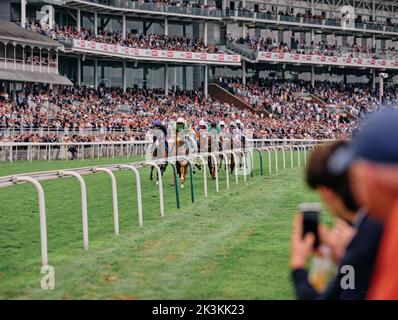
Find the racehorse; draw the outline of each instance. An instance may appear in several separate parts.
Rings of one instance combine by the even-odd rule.
[[[147,148],[146,153],[147,158],[151,160],[164,159],[168,158],[168,151],[166,147],[165,142],[160,138],[156,136],[153,136],[153,143]],[[165,161],[158,164],[159,168],[160,168],[162,177],[168,165],[168,161],[166,159]],[[152,181],[153,180],[153,176],[154,166],[151,166],[150,177],[148,178]],[[156,184],[158,184],[159,177],[158,176],[158,172],[156,172]]]
[[[237,130],[233,130],[228,139],[227,138],[227,143],[230,150],[241,149],[243,150],[245,147],[245,139],[243,135]],[[232,172],[234,171],[236,166],[235,162],[235,158],[231,154],[230,165],[230,173],[234,173]],[[240,161],[242,156],[239,152],[237,155],[237,159],[239,163],[239,167],[243,166],[242,165],[242,161]]]
[[[186,129],[177,133],[175,145],[175,152],[176,156],[187,156],[197,153],[197,147],[195,139],[195,132],[191,129]],[[184,188],[184,185],[189,168],[189,161],[185,159],[178,159],[176,162],[177,173],[180,178],[181,188]]]

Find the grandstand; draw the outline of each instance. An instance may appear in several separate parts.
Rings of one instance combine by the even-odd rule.
[[[279,220],[270,218],[275,211],[295,210],[297,202],[315,196],[302,188],[300,167],[306,163],[307,154],[316,144],[339,138],[348,139],[366,115],[398,99],[398,1],[360,0],[240,0],[5,0],[0,3],[0,164],[0,191],[8,200],[0,204],[0,224],[8,225],[0,236],[0,260],[7,261],[0,269],[0,282],[4,272],[8,277],[0,287],[0,298],[123,298],[130,289],[111,274],[115,269],[138,289],[129,298],[257,298],[291,298],[291,289],[284,276],[278,249],[263,250],[260,245],[271,232],[276,237],[266,240],[278,247],[279,240],[288,241],[287,229],[291,216],[285,215]],[[49,198],[49,260],[54,257],[63,284],[68,283],[67,289],[48,294],[34,287],[33,265],[38,264],[38,242],[27,226],[36,223],[26,212],[37,211],[36,198],[30,197],[28,206],[21,201],[29,190],[26,183],[34,184],[39,195],[41,263],[47,265],[44,194]],[[178,123],[191,134],[186,140],[198,146],[204,129],[206,144],[212,128],[220,135],[230,134],[230,149],[218,142],[216,151],[207,146],[191,156],[169,153],[167,141],[173,139],[180,128]],[[155,127],[166,131],[163,155],[149,161],[145,157],[153,145],[160,145],[150,131]],[[99,261],[100,270],[95,267],[97,257],[85,255],[80,250],[82,219],[84,249],[88,250],[88,223],[90,227],[90,245],[101,252],[112,251],[109,258]],[[257,253],[266,254],[270,266],[261,285],[276,278],[275,283],[263,292],[256,284],[264,266]],[[87,274],[79,273],[86,265],[100,280],[86,283]],[[133,260],[140,262],[133,266],[124,253],[139,245]],[[173,285],[176,278],[187,279],[195,274],[180,290]],[[139,226],[131,224],[131,207],[138,216]],[[111,239],[110,230],[119,236],[119,210],[122,240]],[[178,181],[181,169],[176,163],[185,162],[185,177]],[[164,179],[153,180],[152,170],[161,176],[169,163]],[[165,261],[165,271],[158,269],[157,255]],[[156,234],[144,233],[143,220]],[[134,202],[131,198],[132,173],[134,178]],[[163,219],[164,209],[175,223]],[[27,237],[19,242],[8,234]],[[247,208],[254,209],[244,218],[242,213]],[[198,256],[186,253],[192,248],[198,251]],[[77,283],[83,283],[83,292],[75,289]],[[164,281],[168,286],[158,291],[158,285]],[[112,192],[105,187],[111,177]],[[79,181],[80,193],[71,180]],[[13,278],[18,278],[17,287],[13,288]],[[180,206],[188,218],[180,216]],[[73,201],[81,194],[82,203]],[[105,285],[118,285],[114,291]],[[270,198],[265,206],[263,194]],[[151,275],[143,278],[144,269]],[[253,271],[243,275],[241,269]],[[77,272],[68,279],[70,270]],[[22,218],[12,212],[23,212]],[[224,221],[223,209],[229,220]]]
[[[377,1],[353,1],[342,7],[328,2],[299,1],[293,5],[288,1],[190,1],[83,1],[27,1],[20,4],[6,1],[3,6],[1,30],[2,42],[0,46],[2,90],[9,97],[7,110],[17,110],[12,122],[6,111],[2,110],[2,140],[26,141],[62,141],[67,135],[80,136],[80,141],[105,140],[139,138],[139,134],[151,122],[140,120],[137,110],[161,116],[136,102],[137,91],[154,105],[162,104],[154,95],[162,94],[178,104],[186,103],[169,114],[166,121],[175,120],[171,114],[179,112],[186,117],[191,117],[186,97],[197,96],[196,104],[207,110],[196,115],[210,121],[222,119],[209,114],[208,109],[223,108],[236,119],[242,111],[246,127],[252,128],[264,138],[283,138],[284,134],[292,138],[330,138],[349,134],[361,116],[374,109],[383,101],[395,99],[394,83],[398,67],[396,43],[398,32],[393,13],[396,3],[385,4]],[[72,83],[76,86],[75,93],[100,100],[105,93],[112,96],[105,111],[107,120],[103,119],[104,114],[94,115],[90,121],[65,121],[65,113],[70,112],[67,118],[76,120],[80,113],[69,106],[78,104],[80,98],[67,101],[57,93],[69,92],[63,85]],[[303,112],[327,130],[309,129],[293,122],[303,120]],[[226,87],[226,78],[231,81],[232,76],[235,80],[235,90]],[[284,86],[296,86],[293,100],[287,97],[292,91]],[[123,99],[113,99],[118,90],[124,94]],[[32,83],[42,83],[39,90],[32,90]],[[257,86],[256,93],[247,89],[248,84]],[[388,76],[387,81],[378,75],[382,73]],[[272,88],[276,79],[280,88]],[[191,118],[191,122],[196,124],[200,119]],[[333,99],[326,98],[328,94],[334,95]],[[90,92],[100,88],[101,93]],[[25,107],[27,99],[31,107]],[[25,119],[31,114],[34,119]]]

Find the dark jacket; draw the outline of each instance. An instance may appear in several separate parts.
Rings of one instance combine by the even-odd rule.
[[[292,271],[292,276],[297,297],[301,300],[365,300],[374,266],[382,233],[382,225],[375,221],[369,218],[365,215],[357,226],[357,231],[354,237],[348,246],[345,254],[342,258],[339,264],[336,275],[329,284],[323,293],[318,293],[308,281],[308,274],[306,270],[302,269],[296,269]],[[340,272],[342,266],[350,265],[354,268],[355,274],[355,289],[343,289],[340,284],[342,278],[345,274]]]

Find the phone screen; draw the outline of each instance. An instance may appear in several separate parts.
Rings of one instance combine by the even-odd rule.
[[[319,204],[304,204],[300,205],[299,209],[303,214],[303,237],[308,233],[313,233],[315,237],[314,245],[314,249],[319,247],[320,241],[320,239],[318,231],[319,221],[320,209],[321,209]]]

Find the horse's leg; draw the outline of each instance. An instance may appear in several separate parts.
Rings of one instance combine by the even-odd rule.
[[[152,181],[153,179],[153,172],[154,168],[152,165],[151,167],[149,180]]]
[[[233,155],[231,153],[230,168],[230,172],[232,173],[234,171],[235,167],[235,163]]]

